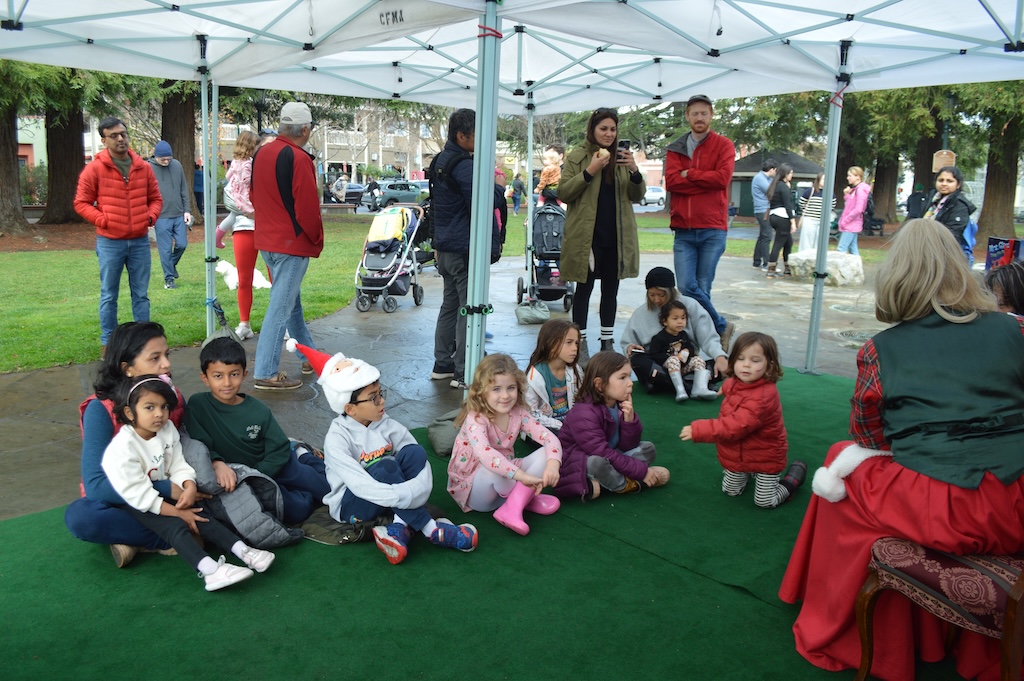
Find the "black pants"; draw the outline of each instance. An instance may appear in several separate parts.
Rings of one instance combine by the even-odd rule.
[[[772,237],[772,227],[762,213],[755,216],[759,226],[759,233],[755,245],[753,260],[754,266],[760,266],[768,262],[769,249]]]
[[[777,263],[780,250],[783,255],[783,260],[787,262],[792,249],[793,240],[792,237],[792,221],[788,218],[784,218],[771,214],[770,219],[771,226],[775,231],[775,239],[773,244],[769,261],[771,263]]]
[[[617,294],[619,286],[619,280],[613,272],[600,278],[601,284],[601,298],[599,306],[600,323],[602,327],[614,327],[617,305]],[[586,331],[590,298],[595,285],[596,276],[595,272],[589,272],[586,283],[577,283],[573,297],[572,319],[582,330]]]
[[[199,546],[186,523],[180,518],[139,511],[126,505],[125,508],[143,525],[165,540],[177,551],[179,556],[193,569],[197,569],[201,560],[209,555]],[[208,518],[209,522],[196,522],[200,535],[206,542],[214,544],[227,554],[233,545],[240,539],[236,534],[203,511],[202,517]]]

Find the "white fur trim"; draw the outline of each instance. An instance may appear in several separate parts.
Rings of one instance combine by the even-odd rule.
[[[864,461],[875,456],[892,456],[891,451],[870,449],[854,444],[842,450],[829,467],[822,467],[817,470],[812,480],[812,489],[815,494],[833,503],[840,501],[847,496],[845,485],[843,479],[852,473]]]
[[[846,491],[845,484],[842,479],[838,477],[825,467],[821,467],[815,473],[812,480],[812,489],[815,494],[833,503],[840,501],[846,497]]]
[[[297,348],[297,341],[293,338],[289,338],[286,343],[286,349],[292,353],[296,352]]]

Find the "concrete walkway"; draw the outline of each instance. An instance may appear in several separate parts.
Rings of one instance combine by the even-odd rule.
[[[89,363],[0,376],[0,490],[0,520],[65,505],[78,496],[80,448],[78,404],[90,391],[97,365]],[[422,307],[414,306],[411,294],[399,299],[399,309],[390,315],[381,310],[379,302],[367,313],[358,313],[353,305],[309,325],[320,350],[330,353],[342,351],[378,366],[388,393],[388,413],[411,428],[426,426],[434,416],[458,407],[464,395],[444,382],[428,379],[433,359],[433,330],[441,294],[441,280],[431,266],[420,275],[426,293]],[[717,307],[738,329],[770,332],[779,343],[784,366],[804,369],[812,286],[786,279],[768,279],[745,258],[722,258],[712,295]],[[855,355],[863,341],[885,326],[873,319],[873,272],[867,272],[867,286],[847,289],[825,288],[816,367],[819,373],[854,377]],[[486,323],[495,338],[486,345],[488,353],[507,352],[523,367],[533,350],[538,326],[518,326],[514,315],[517,277],[527,276],[523,258],[508,255],[491,268],[490,294],[495,310]],[[280,393],[252,390],[248,380],[248,392],[269,404],[288,435],[321,444],[333,417],[313,377],[304,377],[304,387]],[[621,282],[615,342],[634,308],[644,302],[643,275],[653,266],[673,267],[671,254],[642,254],[640,278]],[[174,381],[187,397],[203,389],[198,370],[199,347],[175,349],[172,355]],[[283,352],[282,367],[291,376],[299,376],[299,363],[293,354]],[[596,327],[598,292],[591,300],[591,326]],[[251,367],[257,340],[245,341]],[[565,316],[560,300],[551,304],[553,316]],[[591,340],[592,352],[597,350],[596,338]]]

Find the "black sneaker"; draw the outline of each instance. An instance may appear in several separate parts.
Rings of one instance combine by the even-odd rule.
[[[179,287],[173,279],[171,280],[165,281],[165,289],[176,289]]]
[[[790,464],[779,483],[788,490],[791,496],[804,482],[806,477],[807,469],[806,463],[797,459]]]
[[[448,369],[440,368],[436,364],[430,374],[430,378],[433,380],[441,380],[453,378],[455,376],[454,369]]]

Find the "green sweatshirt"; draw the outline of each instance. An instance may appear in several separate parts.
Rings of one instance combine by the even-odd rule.
[[[210,451],[211,459],[247,465],[273,478],[279,474],[291,455],[290,441],[275,419],[270,409],[258,399],[242,394],[243,401],[237,405],[227,405],[218,401],[208,392],[194,394],[189,400],[185,418],[185,425],[190,436],[206,444]]]

